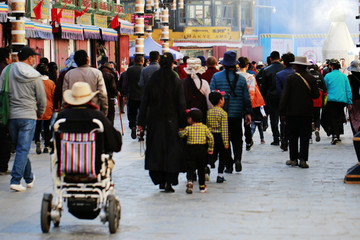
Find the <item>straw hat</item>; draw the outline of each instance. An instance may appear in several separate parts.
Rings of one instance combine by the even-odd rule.
[[[85,82],[77,82],[73,85],[71,90],[65,90],[63,96],[65,102],[71,105],[82,105],[90,101],[99,91],[93,92],[92,92],[89,84]]]
[[[295,60],[294,62],[290,62],[290,64],[296,65],[300,65],[309,66],[313,64],[311,63],[310,63],[307,61],[307,57],[305,56],[297,56],[296,58],[295,56]]]

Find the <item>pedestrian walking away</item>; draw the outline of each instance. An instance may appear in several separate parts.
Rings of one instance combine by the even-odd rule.
[[[319,92],[315,78],[306,71],[308,65],[312,65],[307,62],[306,57],[301,56],[295,57],[295,61],[291,63],[297,73],[288,76],[286,81],[281,100],[279,109],[281,117],[286,120],[286,124],[289,138],[289,152],[290,160],[286,161],[286,165],[297,166],[299,165],[302,168],[307,168],[310,166],[307,164],[309,152],[309,139],[311,135],[311,126],[313,110],[313,103],[312,99],[315,99],[319,97]],[[300,149],[299,146],[299,138],[300,140]]]
[[[0,126],[0,175],[6,175],[10,173],[8,169],[8,165],[11,155],[11,144],[12,146],[11,138],[9,133],[8,126]],[[11,63],[11,59],[10,50],[7,48],[0,48],[0,75],[3,71],[3,69]],[[0,88],[1,90],[2,88],[2,83]]]
[[[175,192],[172,186],[178,184],[178,178],[179,172],[184,172],[182,144],[178,133],[179,129],[184,128],[186,120],[185,111],[185,99],[182,84],[176,73],[172,70],[173,64],[173,56],[169,53],[165,53],[160,60],[160,69],[154,72],[144,90],[144,95],[142,101],[137,124],[140,131],[143,131],[146,127],[146,140],[145,163],[145,169],[149,170],[149,174],[154,184],[159,186],[160,189],[165,189],[165,192]]]
[[[195,177],[195,173],[197,169],[198,175],[200,193],[206,193],[207,189],[205,182],[205,168],[208,157],[207,154],[213,154],[214,143],[214,139],[212,134],[208,128],[202,122],[202,113],[198,108],[193,108],[188,110],[187,117],[187,121],[189,125],[183,130],[179,132],[180,138],[186,138],[187,143],[185,149],[186,159],[187,185],[186,193],[191,194],[193,193],[193,184]]]
[[[127,69],[126,82],[123,83],[123,89],[127,94],[127,112],[129,123],[129,127],[131,130],[131,138],[134,139],[136,138],[136,124],[139,108],[140,110],[141,101],[143,94],[143,87],[140,87],[139,84],[140,77],[143,67],[144,61],[144,57],[138,54],[135,58],[135,64]]]
[[[328,93],[327,104],[322,113],[321,119],[321,123],[328,136],[332,136],[331,144],[334,145],[341,141],[340,135],[344,133],[343,125],[346,120],[344,112],[344,107],[352,104],[352,93],[350,84],[347,76],[339,71],[340,67],[340,62],[336,59],[331,59],[329,64],[329,68],[333,70],[324,77],[324,78]]]
[[[107,93],[105,83],[101,71],[95,68],[89,66],[90,58],[85,50],[77,50],[74,55],[74,60],[77,66],[78,67],[68,71],[65,75],[62,89],[64,93],[64,91],[72,88],[72,85],[76,82],[88,82],[93,92],[99,91],[99,93],[92,99],[92,103],[99,107],[99,108],[106,116],[108,113],[108,106]]]
[[[265,103],[267,107],[268,114],[270,118],[270,123],[273,136],[273,141],[271,145],[279,146],[280,145],[279,120],[279,105],[280,97],[278,92],[276,88],[276,74],[281,71],[284,67],[280,62],[280,55],[278,51],[274,51],[270,54],[271,64],[269,67],[265,68],[262,74],[261,87],[262,96],[264,97]]]
[[[242,127],[242,119],[245,119],[246,124],[251,124],[251,111],[252,107],[247,83],[245,78],[237,73],[236,66],[238,63],[235,51],[226,51],[223,59],[221,62],[225,69],[220,72],[214,74],[210,84],[211,90],[219,90],[225,92],[225,101],[224,110],[226,110],[228,114],[230,141],[232,145],[236,171],[239,172],[242,170],[242,166],[241,162],[242,158],[242,146],[243,142],[242,138],[243,134]],[[225,173],[232,173],[234,161],[230,160],[226,165]]]
[[[21,183],[22,177],[25,181],[27,188],[32,188],[35,180],[31,167],[31,164],[28,156],[35,131],[36,119],[44,113],[46,106],[46,94],[45,92],[41,74],[37,71],[34,68],[36,61],[35,56],[38,55],[32,48],[27,47],[23,47],[18,53],[19,62],[14,63],[6,67],[10,67],[9,78],[10,115],[8,124],[9,130],[12,140],[16,147],[16,153],[13,166],[11,173],[10,189],[16,191],[24,191],[27,189]],[[0,78],[1,86],[4,79],[4,70]]]
[[[219,154],[218,174],[217,179],[217,183],[227,182],[223,175],[226,161],[228,163],[231,153],[229,147],[229,141],[228,118],[227,113],[222,109],[224,105],[225,100],[222,94],[225,94],[225,92],[216,91],[216,90],[210,93],[209,98],[210,102],[215,106],[207,112],[207,125],[214,138],[214,149],[213,154],[209,156],[210,161],[210,165],[214,166]]]

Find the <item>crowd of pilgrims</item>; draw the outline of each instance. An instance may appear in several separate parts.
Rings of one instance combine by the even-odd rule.
[[[264,132],[271,130],[273,138],[271,145],[280,147],[280,151],[289,151],[290,160],[286,161],[287,165],[308,168],[308,145],[313,143],[313,138],[317,142],[321,141],[320,130],[321,125],[327,135],[332,137],[329,144],[335,145],[342,141],[340,137],[344,132],[343,125],[349,116],[354,135],[360,128],[359,114],[360,106],[359,100],[360,72],[359,62],[355,59],[348,67],[343,59],[331,59],[321,64],[295,56],[291,53],[280,54],[274,50],[268,58],[266,63],[251,61],[246,57],[238,57],[234,51],[227,51],[219,61],[214,57],[183,58],[180,65],[169,52],[162,55],[152,51],[148,60],[139,55],[134,57],[126,71],[120,73],[115,62],[108,62],[107,57],[103,57],[99,69],[102,72],[108,99],[107,117],[114,125],[115,107],[119,100],[120,114],[127,113],[132,138],[136,139],[139,132],[146,134],[145,169],[149,170],[149,174],[153,183],[166,192],[174,192],[173,186],[178,184],[178,174],[185,171],[187,179],[186,193],[193,194],[194,182],[199,181],[199,189],[202,194],[207,191],[206,183],[209,179],[210,172],[217,165],[217,183],[227,182],[223,174],[242,171],[243,134],[246,151],[251,151],[254,144],[255,133],[258,129],[260,143],[265,144]],[[37,154],[48,153],[51,147],[51,127],[55,113],[59,112],[63,106],[62,100],[64,76],[68,71],[77,67],[71,54],[65,63],[66,67],[59,72],[55,63],[42,58],[35,69],[44,76],[43,81],[47,98],[47,107],[45,113],[37,121],[34,140]],[[297,95],[292,87],[303,89],[306,96]],[[300,151],[298,151],[298,139],[300,139]],[[289,84],[296,81],[299,86]],[[44,141],[42,149],[41,136]]]

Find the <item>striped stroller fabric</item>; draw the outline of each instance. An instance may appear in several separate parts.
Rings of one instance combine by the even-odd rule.
[[[61,133],[60,136],[60,167],[59,165],[60,176],[63,174],[85,174],[89,176],[96,176],[95,165],[95,161],[96,157],[95,152],[96,146],[95,141],[96,137],[95,133]]]

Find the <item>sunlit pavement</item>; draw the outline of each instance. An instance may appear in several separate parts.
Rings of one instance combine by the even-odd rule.
[[[40,207],[43,193],[52,191],[52,184],[48,154],[37,155],[33,143],[30,156],[36,179],[34,188],[22,193],[14,193],[9,190],[10,176],[0,176],[0,239],[153,239],[360,239],[360,185],[347,185],[342,182],[347,169],[354,165],[357,161],[353,147],[350,126],[345,126],[346,133],[342,138],[342,142],[335,146],[330,145],[331,140],[322,132],[321,142],[312,144],[310,148],[309,170],[286,166],[285,162],[288,158],[288,152],[282,152],[279,147],[271,146],[271,130],[265,133],[266,145],[261,145],[257,131],[254,137],[254,145],[250,152],[243,152],[243,169],[241,173],[226,174],[227,183],[216,184],[216,172],[213,168],[207,194],[200,194],[196,182],[192,196],[185,193],[185,174],[180,174],[179,185],[175,187],[176,193],[164,193],[159,191],[158,187],[153,185],[145,170],[139,142],[131,139],[125,114],[122,114],[125,132],[123,150],[113,156],[116,164],[113,176],[115,182],[116,194],[119,198],[122,206],[122,214],[119,228],[117,234],[109,235],[108,226],[101,223],[99,217],[94,220],[78,220],[65,210],[58,228],[51,227],[49,234],[42,234],[40,226]],[[117,115],[115,128],[120,129],[119,116]]]

